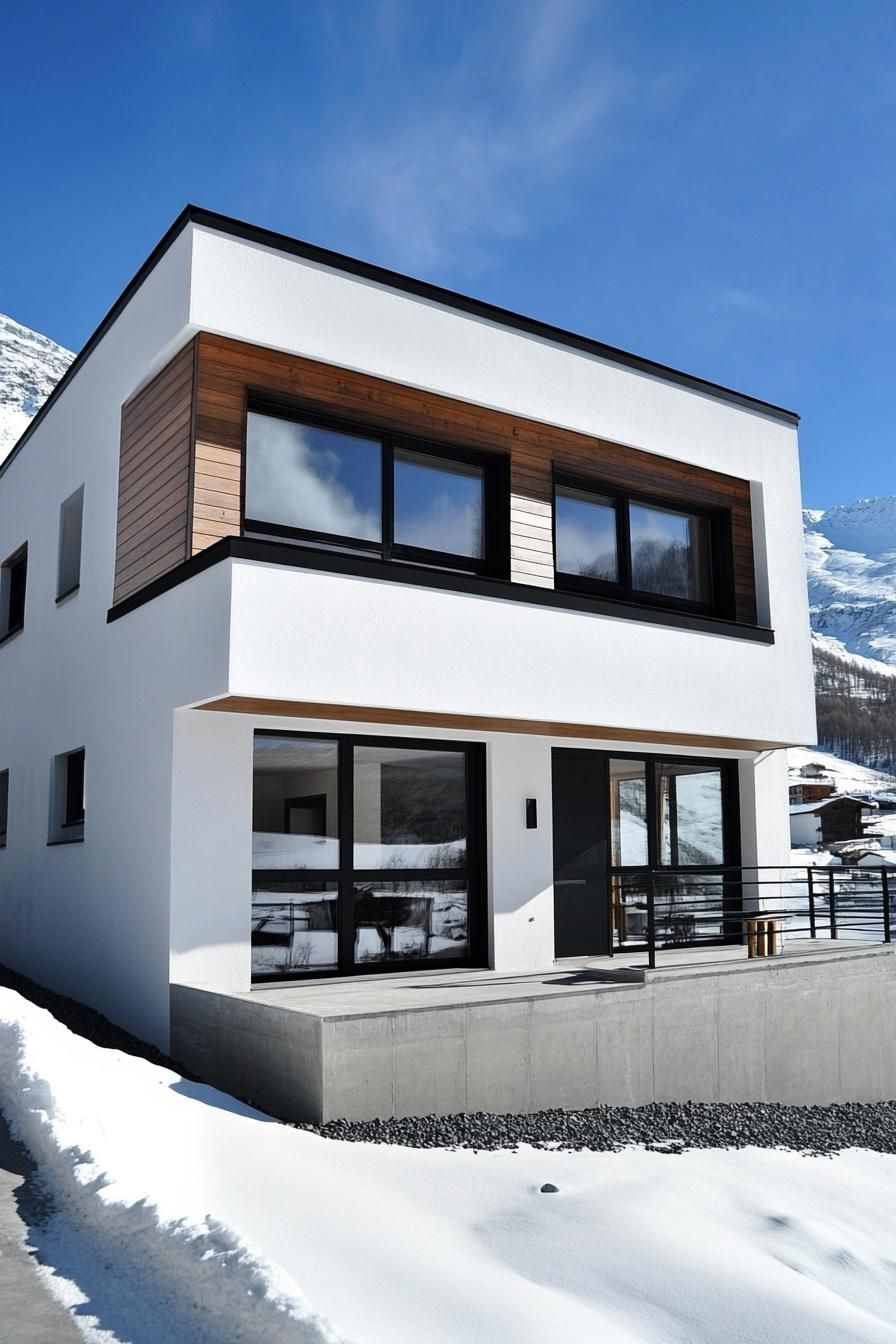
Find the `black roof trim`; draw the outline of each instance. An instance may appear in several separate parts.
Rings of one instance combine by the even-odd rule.
[[[94,331],[0,467],[1,476],[55,401],[184,228],[192,223],[388,287],[482,319],[598,358],[769,416],[795,426],[800,422],[796,412],[567,330],[461,293],[188,203],[163,236]]]

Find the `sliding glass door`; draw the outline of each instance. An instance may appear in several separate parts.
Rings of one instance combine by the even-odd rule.
[[[736,762],[559,748],[553,752],[555,953],[559,957],[603,955],[612,949],[643,942],[647,933],[648,891],[653,892],[657,940],[668,945],[738,938],[740,925],[732,916],[740,905],[738,884],[725,876],[725,867],[740,863],[737,770]]]
[[[484,748],[480,745],[258,731],[254,746],[252,946],[253,978],[262,979],[474,964],[483,958],[484,846]]]

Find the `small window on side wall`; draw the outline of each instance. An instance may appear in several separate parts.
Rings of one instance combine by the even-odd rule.
[[[51,785],[49,843],[65,843],[83,840],[85,816],[85,748],[79,748],[73,751],[60,754],[53,758]]]
[[[6,846],[7,838],[9,799],[9,770],[2,770],[0,774],[0,849]]]
[[[27,544],[6,560],[0,568],[0,639],[6,638],[24,627],[27,571]]]
[[[57,589],[57,602],[73,593],[79,588],[80,582],[82,538],[83,504],[84,491],[82,486],[60,505]]]
[[[555,568],[558,587],[592,592],[635,603],[723,616],[731,614],[732,603],[727,576],[730,570],[730,521],[723,512],[678,507],[586,484],[557,482],[555,488]]]

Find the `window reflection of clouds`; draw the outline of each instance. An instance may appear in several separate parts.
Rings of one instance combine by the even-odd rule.
[[[478,558],[483,554],[482,472],[477,469],[409,453],[395,453],[395,541],[400,544]]]
[[[563,572],[582,575],[614,582],[617,578],[616,537],[616,515],[614,506],[572,492],[558,491],[556,503],[557,525],[557,567]]]
[[[369,541],[381,540],[381,451],[379,442],[255,413],[248,414],[246,515],[267,522]]]

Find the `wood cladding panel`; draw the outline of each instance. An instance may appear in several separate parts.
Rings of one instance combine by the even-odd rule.
[[[479,450],[510,455],[510,506],[511,578],[530,585],[554,587],[552,525],[553,473],[554,467],[625,489],[657,495],[674,503],[704,505],[731,512],[736,620],[754,625],[756,610],[750,490],[748,481],[596,438],[296,356],[201,332],[197,338],[194,479],[191,487],[196,504],[191,522],[191,553],[195,554],[223,536],[240,534],[243,453],[247,399],[253,395],[292,405],[297,409],[337,416],[369,428],[393,431]]]
[[[755,624],[756,610],[750,489],[747,481],[610,442],[296,356],[201,332],[154,380],[123,407],[115,602],[133,594],[151,580],[222,538],[241,534],[246,403],[252,395],[310,412],[337,416],[359,425],[506,455],[510,463],[510,573],[513,581],[553,588],[553,474],[556,469],[681,503],[726,509],[731,519],[736,620]]]
[[[406,710],[389,708],[281,700],[242,696],[228,696],[195,706],[198,710],[282,717],[326,720],[421,728],[433,727],[476,732],[502,732],[612,742],[658,744],[668,748],[690,747],[708,750],[719,749],[741,750],[755,752],[781,748],[794,744],[787,742],[703,735],[563,722]]]
[[[118,603],[187,559],[191,508],[195,362],[195,341],[189,342],[152,381],[122,406],[121,425],[114,602]]]

